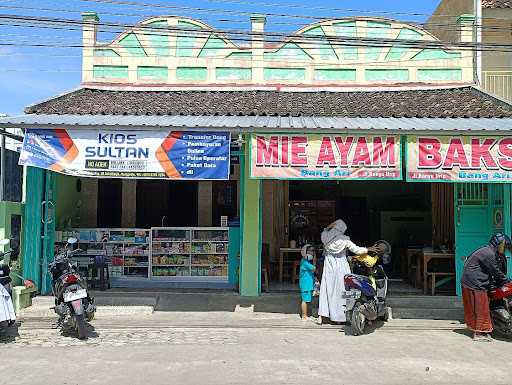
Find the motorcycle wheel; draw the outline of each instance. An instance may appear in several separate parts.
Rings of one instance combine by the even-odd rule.
[[[364,334],[364,330],[366,322],[365,316],[364,316],[360,310],[360,304],[357,304],[354,308],[352,312],[351,321],[350,319],[351,325],[352,333],[354,336],[358,336]]]
[[[89,312],[91,313],[86,313],[86,318],[87,322],[90,322],[94,320],[95,316],[95,312]]]
[[[75,324],[77,333],[80,340],[86,340],[87,338],[87,327],[84,315],[82,314],[80,315],[75,315]]]

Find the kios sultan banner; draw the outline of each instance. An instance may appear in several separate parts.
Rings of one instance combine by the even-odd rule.
[[[456,136],[408,136],[407,151],[407,181],[439,181],[462,182],[505,182],[510,183],[512,179],[512,137],[497,137],[465,136],[460,135]]]
[[[64,129],[30,129],[26,131],[19,164],[47,169],[69,175],[93,177],[167,179],[229,180],[230,144],[230,134],[226,132],[207,132],[156,130],[145,131],[84,130]]]
[[[385,179],[390,180],[401,179],[401,152],[400,137],[391,135],[353,135],[319,134],[306,135],[254,134],[251,139],[251,178],[301,179],[359,179],[363,180],[378,179]]]

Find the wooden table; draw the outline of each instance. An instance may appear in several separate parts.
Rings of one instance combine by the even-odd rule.
[[[289,254],[300,254],[301,252],[301,248],[280,248],[279,265],[279,282],[282,283],[283,281],[283,272],[284,258],[284,254],[288,253]]]
[[[427,294],[428,274],[428,264],[431,260],[438,259],[444,259],[451,260],[455,261],[455,254],[451,253],[445,253],[425,252],[425,250],[422,254],[423,266],[423,290],[424,294]]]

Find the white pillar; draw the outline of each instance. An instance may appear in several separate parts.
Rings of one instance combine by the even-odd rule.
[[[97,39],[97,28],[99,21],[98,15],[94,12],[88,12],[82,13],[83,27],[83,37],[82,44],[83,42],[82,57],[82,82],[84,83],[93,81],[93,65],[94,47],[96,43]]]
[[[264,35],[266,18],[262,15],[251,15],[252,35],[251,41],[252,59],[252,80],[253,84],[264,84],[264,67],[263,63],[264,57]]]

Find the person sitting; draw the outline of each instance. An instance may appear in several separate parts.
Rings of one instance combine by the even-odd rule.
[[[492,341],[490,334],[493,330],[490,312],[488,292],[494,287],[500,287],[507,283],[508,279],[500,267],[501,258],[504,258],[506,249],[512,248],[512,240],[506,235],[502,233],[496,233],[491,238],[488,245],[482,247],[473,252],[467,259],[464,266],[462,278],[462,291],[464,310],[464,316],[466,325],[473,333],[473,339],[476,341]]]

